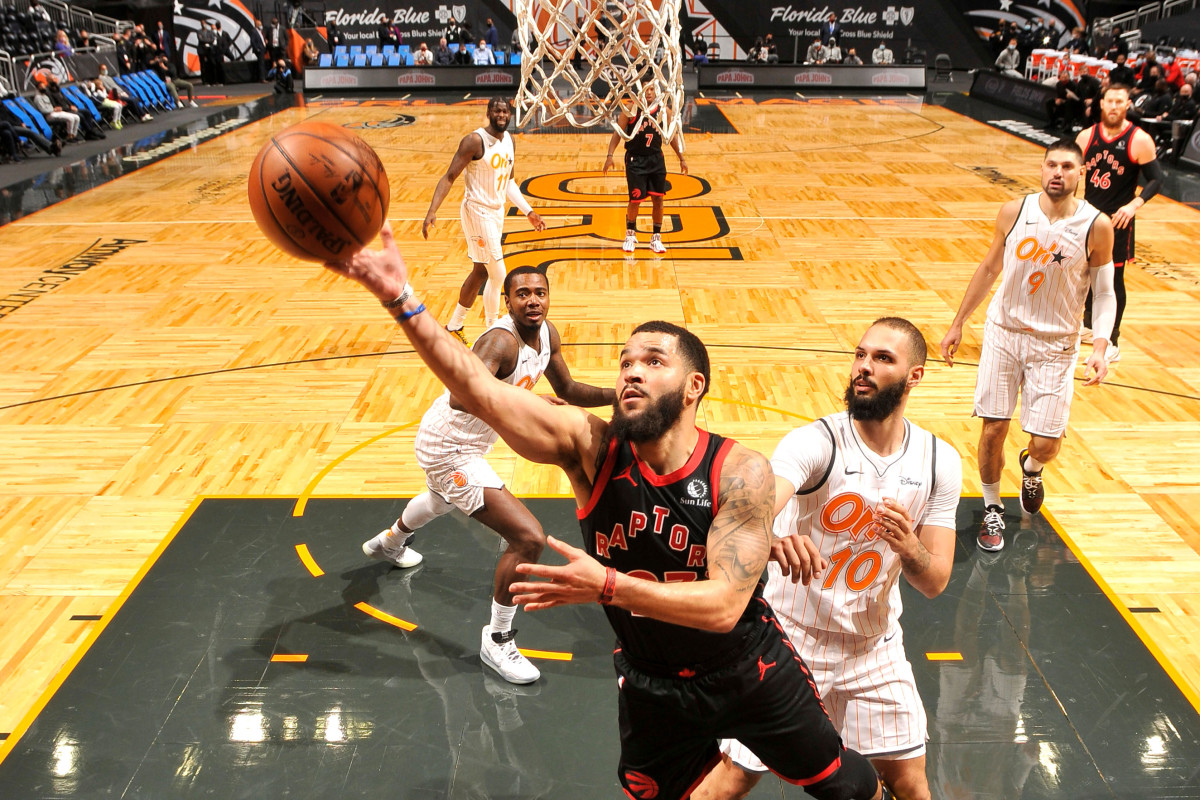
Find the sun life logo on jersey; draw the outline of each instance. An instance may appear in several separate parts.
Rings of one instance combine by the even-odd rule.
[[[686,491],[688,496],[680,499],[681,504],[708,508],[711,507],[711,501],[708,484],[699,479],[693,479],[686,485]]]

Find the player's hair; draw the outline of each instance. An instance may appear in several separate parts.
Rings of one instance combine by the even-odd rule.
[[[1124,91],[1127,95],[1131,95],[1131,88],[1125,84],[1119,83],[1111,83],[1109,86],[1105,87],[1101,94],[1101,101],[1110,92],[1116,90]]]
[[[910,358],[910,365],[917,365],[924,366],[927,360],[928,352],[926,342],[920,330],[909,320],[899,317],[884,317],[876,320],[872,326],[882,325],[905,334],[907,339]]]
[[[505,277],[503,284],[503,293],[508,296],[516,276],[534,274],[541,275],[545,280],[548,288],[549,284],[548,274],[544,271],[533,266],[525,265],[510,270]]]
[[[1048,156],[1051,152],[1068,152],[1073,155],[1082,163],[1084,157],[1082,149],[1079,146],[1073,139],[1066,138],[1062,138],[1050,144],[1045,151],[1044,158]]]
[[[493,96],[488,100],[487,109],[490,111],[495,104],[503,103],[508,107],[510,111],[514,108],[512,102],[507,96]]]
[[[707,393],[710,382],[710,362],[706,347],[696,335],[684,328],[665,321],[656,320],[643,323],[636,327],[631,335],[635,335],[639,333],[664,333],[675,337],[678,342],[679,351],[690,369],[701,373],[704,380],[704,386],[698,401]]]

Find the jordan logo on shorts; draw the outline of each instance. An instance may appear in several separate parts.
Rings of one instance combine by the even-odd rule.
[[[639,772],[631,771],[626,771],[625,776],[626,785],[631,796],[643,800],[652,800],[658,796],[659,788],[655,780],[649,776]]]
[[[760,656],[758,660],[758,665],[759,677],[760,683],[764,678],[765,674],[768,669],[776,665],[776,662],[764,663],[763,658]]]

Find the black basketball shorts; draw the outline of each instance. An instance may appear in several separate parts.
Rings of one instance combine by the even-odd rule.
[[[1128,262],[1134,260],[1134,220],[1130,220],[1127,226],[1123,228],[1113,228],[1114,235],[1113,250],[1113,262],[1116,267],[1122,267]]]
[[[647,173],[630,171],[626,172],[629,201],[636,203],[640,203],[652,196],[664,197],[669,185],[666,180],[665,166],[662,171]]]
[[[688,679],[653,676],[634,667],[619,649],[614,658],[620,688],[618,709],[621,740],[619,779],[629,796],[638,800],[678,800],[687,797],[719,759],[718,739],[737,738],[758,755],[767,767],[787,781],[803,787],[828,778],[840,768],[843,745],[818,696],[807,669],[785,637],[766,602],[757,597],[765,623],[745,652],[726,667]]]

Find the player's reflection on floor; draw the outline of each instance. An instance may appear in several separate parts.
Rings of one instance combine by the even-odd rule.
[[[976,798],[1019,799],[1039,756],[1038,744],[1026,735],[1021,713],[1031,666],[1026,647],[1030,641],[1030,596],[1053,586],[1056,566],[1074,557],[1056,536],[1040,535],[1029,520],[1021,520],[1009,546],[997,553],[984,552],[972,547],[971,571],[961,594],[954,618],[954,647],[962,656],[962,661],[942,663],[939,670],[939,694],[933,719],[935,740],[945,743],[976,743],[987,751],[986,756],[967,757],[960,747],[935,747],[933,796],[941,800],[972,800]]]

